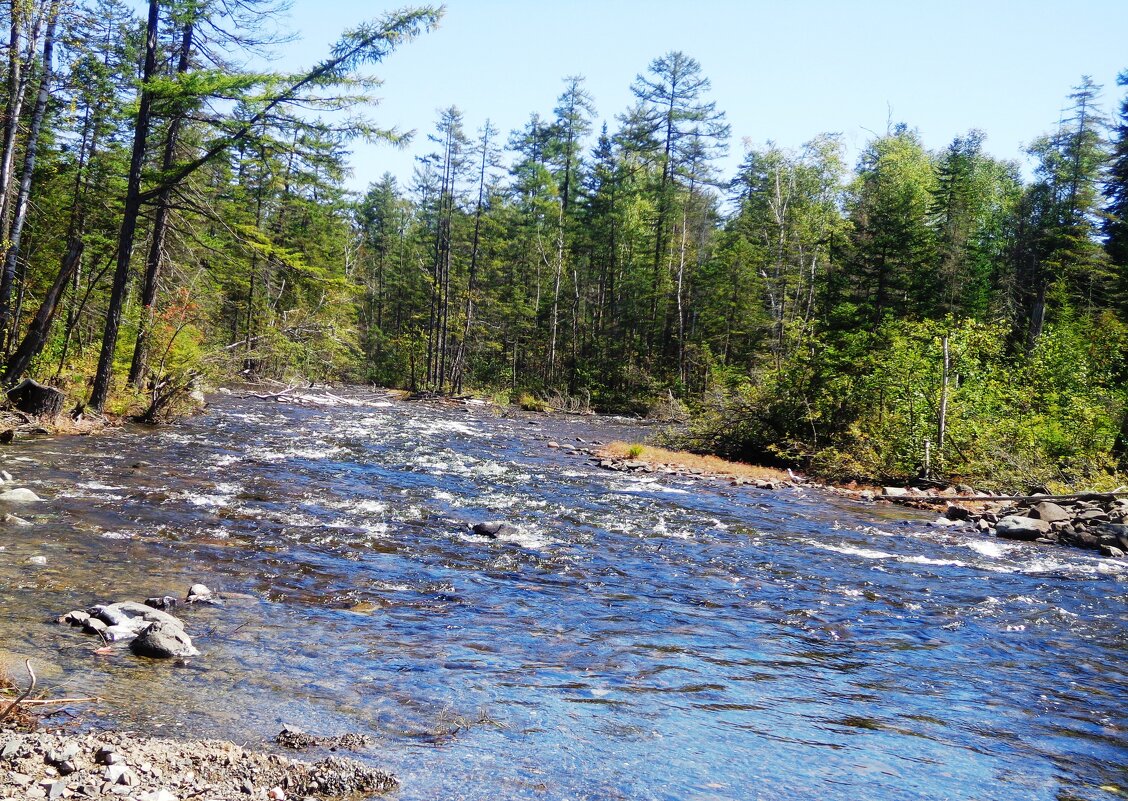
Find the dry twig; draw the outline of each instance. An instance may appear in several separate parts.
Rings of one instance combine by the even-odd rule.
[[[25,667],[28,673],[30,680],[28,688],[7,707],[0,715],[0,721],[6,719],[33,691],[37,682],[37,678],[31,666],[30,659],[25,659]]]

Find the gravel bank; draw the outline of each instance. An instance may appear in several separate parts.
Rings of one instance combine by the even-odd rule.
[[[314,763],[294,760],[275,754],[253,752],[228,742],[211,740],[187,741],[139,737],[121,733],[96,733],[84,734],[0,731],[0,798],[25,799],[111,799],[118,801],[245,801],[252,799],[343,799],[366,798],[396,789],[399,783],[393,776],[350,759],[333,756]]]

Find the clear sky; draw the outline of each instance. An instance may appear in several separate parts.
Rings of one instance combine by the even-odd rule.
[[[600,116],[614,131],[615,117],[631,104],[630,83],[656,56],[678,49],[697,59],[712,83],[712,97],[726,113],[734,134],[724,172],[732,173],[746,141],[796,147],[821,132],[841,132],[853,158],[874,132],[883,132],[891,120],[918,128],[927,147],[938,149],[973,126],[987,132],[987,150],[1000,157],[1021,159],[1024,143],[1054,128],[1070,90],[1085,73],[1104,86],[1104,109],[1114,111],[1124,90],[1115,84],[1117,72],[1128,68],[1128,0],[980,0],[838,0],[682,0],[449,0],[440,28],[403,47],[373,71],[386,82],[380,91],[382,103],[369,114],[378,123],[417,131],[415,142],[402,152],[387,146],[358,145],[354,156],[352,188],[361,189],[389,170],[405,184],[441,107],[458,105],[471,135],[488,116],[504,134],[523,125],[533,111],[549,116],[568,74],[584,75]],[[301,38],[283,49],[280,68],[299,69],[320,60],[344,28],[398,6],[363,0],[292,0],[291,24]]]

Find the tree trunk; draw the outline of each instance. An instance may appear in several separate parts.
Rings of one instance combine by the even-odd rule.
[[[80,262],[84,245],[80,239],[72,239],[55,280],[44,299],[21,343],[9,360],[4,370],[3,385],[10,385],[21,377],[44,346],[62,294]]]
[[[150,0],[147,27],[146,50],[143,74],[143,86],[136,121],[122,225],[119,234],[117,261],[106,320],[101,350],[89,404],[94,411],[101,412],[108,397],[115,353],[128,280],[130,264],[141,203],[141,177],[150,123],[152,97],[148,85],[156,71],[156,60],[158,42],[159,0]]]
[[[53,0],[48,12],[49,17],[43,50],[42,75],[25,151],[24,165],[16,207],[16,214],[11,230],[0,281],[0,350],[7,352],[10,341],[9,328],[11,324],[11,293],[14,283],[21,235],[25,220],[40,131],[50,93],[51,66],[54,36],[59,0]],[[17,9],[17,3],[13,2],[11,12],[11,32],[9,70],[9,106],[0,174],[0,218],[6,222],[10,215],[9,198],[19,119],[26,93],[27,77],[23,74],[19,54],[19,33],[20,15]]]
[[[140,386],[147,364],[149,339],[153,320],[153,308],[156,297],[169,210],[169,202],[172,186],[164,186],[158,196],[149,251],[146,264],[141,293],[142,309],[136,341],[128,378],[130,384]],[[169,123],[162,160],[162,172],[168,172],[173,165],[178,138],[183,119],[183,114],[177,114]],[[185,24],[180,49],[176,75],[183,75],[188,71],[193,35],[193,23],[190,18]]]
[[[19,411],[38,417],[54,417],[61,412],[65,397],[60,390],[40,384],[29,378],[23,380],[20,384],[8,391],[7,397]]]

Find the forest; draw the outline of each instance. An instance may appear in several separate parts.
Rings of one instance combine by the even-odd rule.
[[[891,123],[850,164],[840,135],[822,132],[798,149],[748,145],[735,176],[716,167],[734,137],[699,61],[677,50],[656,56],[630,85],[634,103],[602,123],[581,75],[544,89],[548,114],[533,113],[520,131],[466,130],[460,109],[449,106],[412,143],[418,166],[406,186],[387,173],[360,195],[347,190],[350,143],[363,139],[406,144],[405,133],[367,119],[377,84],[367,69],[439,22],[441,8],[398,11],[346,31],[324,60],[302,73],[254,72],[244,66],[287,41],[270,25],[272,0],[149,0],[145,19],[123,0],[10,0],[2,10],[9,33],[0,150],[0,225],[3,231],[0,336],[5,387],[27,376],[62,389],[78,408],[115,414],[134,413],[197,383],[262,378],[363,382],[443,395],[480,394],[534,408],[665,415],[688,421],[676,443],[690,450],[805,469],[833,480],[962,479],[993,490],[1117,485],[1128,460],[1128,97],[1109,116],[1099,86],[1083,76],[1060,110],[1046,109],[1047,133],[1031,132],[1031,169],[988,155],[983,132],[974,129],[931,152],[911,124]]]

